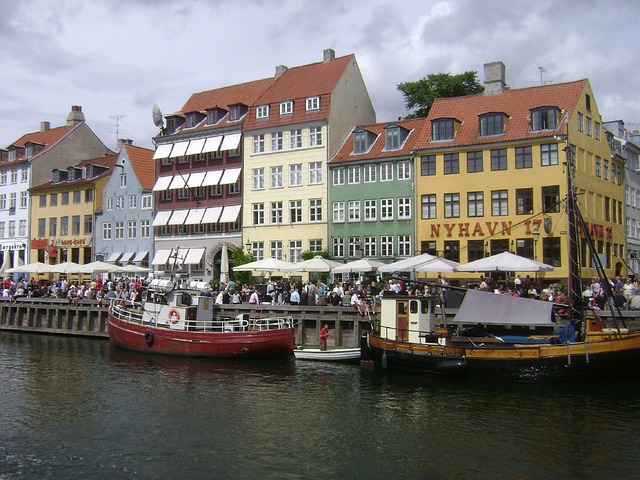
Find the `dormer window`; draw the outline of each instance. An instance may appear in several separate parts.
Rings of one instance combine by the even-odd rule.
[[[261,105],[256,108],[256,117],[257,119],[261,119],[268,118],[269,116],[269,106],[267,105]]]
[[[226,111],[218,108],[216,108],[211,110],[207,111],[207,123],[208,125],[212,125],[216,124],[226,115]]]
[[[432,140],[450,140],[454,139],[454,120],[450,118],[446,118],[444,119],[439,119],[432,121]]]
[[[370,148],[376,138],[375,135],[368,131],[364,130],[358,130],[354,132],[354,142],[353,153],[356,154],[366,153]]]
[[[28,144],[25,148],[25,158],[29,158],[33,156],[34,152],[34,145],[32,144]]]
[[[186,117],[185,127],[187,128],[191,128],[195,127],[196,123],[196,118],[195,114],[188,114]]]
[[[291,115],[293,112],[293,101],[285,101],[280,103],[280,115]]]
[[[61,174],[60,170],[56,169],[54,170],[53,171],[53,175],[52,179],[53,183],[58,183],[62,180],[61,178]]]
[[[13,150],[9,150],[9,155],[8,160],[11,161],[15,160],[17,157],[17,149],[11,149]]]
[[[320,108],[320,98],[317,96],[313,97],[310,97],[306,99],[306,111],[312,111],[319,110]]]
[[[532,131],[549,130],[557,128],[557,109],[553,107],[542,107],[531,110],[531,127]]]
[[[236,105],[230,106],[229,115],[229,121],[238,121],[246,112],[246,106],[238,104],[239,105]]]
[[[86,168],[86,178],[93,178],[94,176],[94,166],[92,165],[88,165]]]
[[[480,135],[483,136],[499,135],[504,133],[504,113],[491,113],[480,116]]]
[[[385,149],[388,150],[398,149],[400,145],[400,131],[399,127],[391,127],[386,129],[385,142]]]

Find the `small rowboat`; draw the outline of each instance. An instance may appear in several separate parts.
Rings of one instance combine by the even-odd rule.
[[[350,362],[360,360],[360,348],[340,348],[324,350],[320,350],[319,348],[307,348],[297,347],[294,351],[295,358],[301,360],[327,361],[342,362]]]

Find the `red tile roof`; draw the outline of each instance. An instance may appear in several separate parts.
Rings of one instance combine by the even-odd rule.
[[[249,113],[245,126],[245,130],[271,127],[296,123],[327,119],[330,111],[331,94],[350,62],[355,62],[355,56],[351,54],[346,56],[339,57],[329,62],[321,62],[289,68],[255,101]],[[320,109],[316,111],[306,112],[306,97],[320,96]],[[294,102],[293,115],[280,115],[279,103],[290,100]],[[256,106],[270,105],[269,117],[264,119],[256,119]]]
[[[36,186],[32,187],[28,190],[33,191],[55,187],[63,187],[73,185],[73,186],[87,184],[91,183],[100,178],[111,175],[119,155],[109,155],[106,156],[83,160],[83,161],[77,163],[72,167],[81,168],[90,165],[96,165],[104,167],[107,167],[108,170],[98,176],[54,183],[52,180]]]
[[[424,141],[424,131],[428,130],[428,121],[424,118],[417,118],[413,119],[392,122],[387,122],[368,125],[360,125],[354,128],[345,140],[342,146],[338,152],[329,162],[331,165],[340,163],[380,159],[393,157],[410,156],[420,143]],[[384,150],[385,146],[385,128],[391,125],[396,125],[410,131],[409,135],[400,149],[394,150]],[[377,135],[377,138],[369,150],[365,153],[353,153],[353,132],[358,130],[365,130]]]
[[[192,94],[181,110],[181,113],[186,113],[198,111],[204,112],[208,109],[219,107],[228,110],[230,105],[243,104],[249,106],[276,80],[273,77],[220,88]]]
[[[450,141],[431,141],[432,135],[431,128],[426,129],[425,143],[418,148],[437,149],[458,146],[476,145],[549,136],[549,131],[531,131],[530,118],[530,110],[540,106],[559,107],[563,112],[558,120],[558,124],[565,112],[573,112],[579,99],[588,83],[587,79],[572,82],[509,90],[497,95],[487,95],[481,94],[469,96],[437,99],[434,103],[427,118],[430,122],[442,118],[453,118],[462,123],[454,139]],[[505,134],[490,136],[479,136],[479,116],[483,114],[503,112],[509,118],[505,123]]]
[[[78,126],[80,123],[75,124],[52,128],[48,130],[29,133],[24,135],[7,147],[7,149],[13,146],[21,148],[25,148],[26,144],[29,143],[44,145],[44,148],[39,151],[36,156],[50,148],[62,139]],[[23,156],[19,156],[16,160],[23,158]]]
[[[132,145],[125,145],[124,148],[125,148],[130,161],[136,175],[143,189],[152,190],[155,183],[155,163],[153,160],[154,151],[152,150]]]

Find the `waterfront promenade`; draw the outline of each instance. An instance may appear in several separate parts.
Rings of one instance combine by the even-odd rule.
[[[51,298],[20,298],[13,302],[5,297],[0,297],[0,330],[9,330],[26,332],[108,338],[108,309],[106,305],[100,306],[97,300],[81,300],[78,306],[71,306],[67,300]],[[232,318],[242,313],[260,316],[285,316],[292,317],[296,326],[296,345],[312,346],[319,345],[319,332],[323,324],[328,323],[332,335],[329,341],[329,347],[358,347],[361,334],[373,328],[368,318],[359,316],[353,307],[331,306],[299,306],[262,304],[257,306],[246,303],[242,304],[217,305],[216,318]],[[640,311],[632,311],[624,310],[623,314],[627,328],[640,328]],[[612,325],[610,311],[599,312],[607,324]],[[457,309],[446,309],[446,318],[452,318],[457,313]]]
[[[80,300],[77,306],[71,306],[67,300],[51,298],[19,298],[14,302],[10,302],[8,298],[0,297],[0,330],[9,330],[29,332],[108,338],[108,309],[106,305],[100,306],[97,300]],[[364,319],[352,307],[332,306],[299,306],[262,304],[257,306],[246,303],[240,304],[216,305],[216,318],[233,318],[239,314],[244,313],[263,317],[270,316],[285,316],[292,317],[296,326],[296,345],[317,345],[321,327],[325,323],[329,324],[332,335],[329,342],[329,347],[354,347],[359,345],[360,336],[372,327],[368,318]]]

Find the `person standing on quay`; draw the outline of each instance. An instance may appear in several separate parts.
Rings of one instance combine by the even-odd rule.
[[[323,328],[321,329],[320,334],[320,350],[325,351],[326,351],[327,347],[327,339],[329,335],[329,329],[328,324],[325,324]]]

